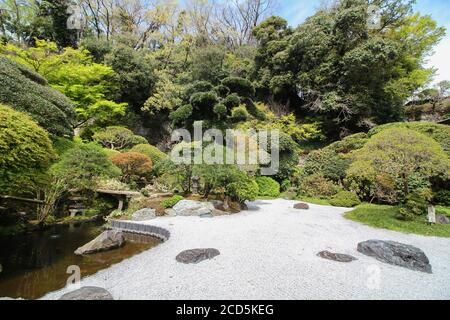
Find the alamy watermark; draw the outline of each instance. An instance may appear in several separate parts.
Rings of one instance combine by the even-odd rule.
[[[367,25],[368,29],[380,29],[381,27],[381,8],[375,5],[370,5],[367,10],[368,17]]]
[[[279,141],[280,133],[278,130],[237,130],[227,129],[224,136],[223,131],[216,129],[209,129],[203,132],[203,122],[196,122],[194,125],[194,137],[192,137],[190,132],[185,129],[177,129],[172,134],[172,142],[177,144],[173,149],[171,153],[171,160],[177,164],[202,164],[213,165],[222,164],[244,166],[256,166],[260,167],[261,175],[269,176],[278,174],[280,162],[279,163],[280,145]]]
[[[67,28],[70,30],[82,30],[85,26],[87,22],[87,21],[83,13],[81,7],[75,2],[73,1],[69,3],[66,13],[71,14],[67,20]]]

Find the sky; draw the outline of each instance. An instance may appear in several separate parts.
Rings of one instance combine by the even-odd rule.
[[[433,54],[429,57],[427,66],[436,68],[437,70],[434,80],[434,83],[444,80],[450,80],[450,5],[449,0],[417,0],[414,9],[422,14],[430,15],[438,22],[439,26],[443,26],[447,28],[447,34],[443,40],[436,46]],[[288,20],[290,25],[296,26],[305,20],[309,16],[313,14],[321,4],[321,0],[280,0],[275,13],[281,16]]]

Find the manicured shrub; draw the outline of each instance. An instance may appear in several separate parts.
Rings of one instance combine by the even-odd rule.
[[[68,188],[82,190],[95,190],[98,185],[98,181],[102,179],[115,178],[119,177],[121,173],[120,169],[114,165],[105,153],[102,147],[94,143],[90,143],[88,144],[78,144],[73,148],[63,154],[60,161],[51,168],[52,175],[58,178],[67,181]]]
[[[353,151],[360,149],[368,142],[369,138],[369,136],[365,133],[359,133],[352,135],[348,136],[341,140],[333,143],[325,148],[323,149],[329,150],[337,154],[347,154]]]
[[[162,201],[162,206],[167,209],[167,208],[171,208],[173,207],[179,202],[185,199],[184,198],[184,197],[179,195],[175,195],[170,198]]]
[[[357,194],[353,192],[349,191],[341,191],[334,196],[333,196],[331,200],[330,199],[330,204],[337,207],[347,207],[349,208],[354,207],[361,204],[361,202]]]
[[[105,147],[115,150],[121,150],[132,147],[139,144],[148,143],[148,141],[143,137],[136,135],[130,130],[124,127],[118,126],[112,126],[104,129],[98,132],[93,135],[93,140],[99,143]]]
[[[47,132],[27,115],[4,105],[0,104],[0,189],[2,194],[26,194],[33,191],[39,183],[40,178],[44,173],[50,164],[56,157],[52,144]]]
[[[0,102],[10,106],[17,110],[28,114],[42,127],[53,135],[60,136],[73,136],[73,124],[75,120],[75,113],[74,106],[68,98],[59,92],[46,85],[46,80],[36,73],[4,57],[0,57]]]
[[[213,114],[213,109],[215,105],[219,102],[217,95],[213,92],[200,92],[192,95],[190,99],[190,103],[195,110],[200,111],[203,115],[207,117],[211,117]]]
[[[147,156],[143,154],[135,152],[126,152],[115,156],[111,158],[112,162],[118,167],[122,170],[122,181],[126,183],[145,183],[147,178],[150,176],[152,170],[153,164],[152,160]]]
[[[163,161],[169,157],[165,154],[165,153],[161,151],[156,147],[152,145],[148,144],[140,144],[135,146],[129,151],[131,152],[135,152],[143,154],[149,157],[152,161],[154,165],[160,164]]]
[[[223,85],[219,85],[215,87],[214,90],[217,94],[218,96],[223,97],[227,97],[227,96],[230,92],[229,88]]]
[[[244,99],[244,103],[250,115],[251,115],[256,119],[263,121],[267,120],[267,116],[266,116],[265,112],[258,108],[254,102],[251,99],[247,98],[248,99]]]
[[[254,96],[255,94],[255,89],[251,82],[248,80],[243,78],[237,77],[229,77],[222,80],[222,85],[223,85],[229,88],[231,93],[235,93],[239,95],[241,97],[246,97],[250,98]]]
[[[401,209],[400,207],[399,214],[400,214],[399,218],[405,220],[413,220],[418,217],[426,215],[429,201],[430,201],[432,197],[432,192],[428,189],[421,189],[415,191],[407,196],[403,205]]]
[[[225,118],[227,115],[228,110],[226,106],[223,104],[219,103],[214,106],[214,113],[221,119]]]
[[[240,181],[229,184],[226,188],[226,194],[233,200],[238,202],[243,203],[248,200],[251,201],[255,201],[259,193],[259,188],[257,183],[253,178],[247,177]]]
[[[171,120],[176,124],[179,124],[185,121],[191,117],[193,113],[193,109],[192,105],[188,104],[183,106],[182,106],[176,110],[170,113],[169,118]]]
[[[283,192],[288,191],[292,186],[292,184],[290,180],[286,179],[287,180],[283,180],[280,186],[280,190]]]
[[[232,111],[231,118],[233,122],[242,122],[247,120],[249,116],[249,114],[246,109],[245,106],[242,105],[242,106],[235,108]]]
[[[338,186],[331,181],[319,174],[315,174],[313,175],[307,176],[302,180],[299,191],[301,195],[318,198],[328,198],[336,194],[341,190]]]
[[[229,95],[221,102],[230,110],[239,106],[241,102],[241,101],[240,97],[235,93]]]
[[[269,177],[258,177],[256,180],[257,183],[259,188],[259,196],[276,197],[280,196],[280,184],[276,181]]]
[[[365,194],[358,194],[362,196],[367,196],[367,191],[379,200],[391,203],[399,203],[415,190],[429,187],[431,178],[448,175],[450,168],[450,160],[438,143],[430,137],[406,128],[385,129],[372,137],[363,148],[355,152],[354,161],[347,172],[346,182],[351,190],[359,192],[363,189]],[[355,190],[354,186],[358,186],[359,190]]]

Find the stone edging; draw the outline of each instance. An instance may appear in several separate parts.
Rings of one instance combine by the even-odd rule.
[[[117,220],[111,220],[111,229],[118,229],[126,232],[153,236],[160,239],[165,242],[165,241],[169,240],[170,236],[170,232],[163,228],[155,226],[138,223],[134,222]]]

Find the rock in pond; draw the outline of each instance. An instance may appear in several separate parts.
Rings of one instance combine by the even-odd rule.
[[[320,252],[316,255],[324,259],[331,260],[339,262],[344,262],[346,263],[351,262],[357,260],[356,258],[350,255],[342,254],[338,253],[334,253],[327,251],[324,251]]]
[[[298,203],[294,205],[294,209],[303,210],[309,210],[309,205],[305,203]]]
[[[75,252],[76,255],[83,255],[115,249],[120,247],[124,244],[125,240],[124,236],[122,231],[114,230],[107,230],[90,242],[79,248]]]
[[[213,204],[208,202],[204,202],[189,200],[180,200],[173,208],[174,211],[177,216],[198,216],[206,214],[211,214],[216,210]]]
[[[436,215],[436,223],[439,224],[450,224],[450,218],[446,217],[448,216],[440,215]]]
[[[184,251],[177,255],[176,260],[181,263],[188,264],[196,264],[202,261],[212,259],[217,256],[221,254],[220,253],[217,249],[209,248],[207,249],[193,249]]]
[[[102,288],[89,286],[90,287],[83,287],[79,289],[72,292],[67,293],[60,297],[59,300],[114,300],[111,294],[106,290]]]
[[[133,212],[132,219],[134,221],[145,221],[152,220],[156,218],[156,209],[146,208],[135,212],[134,214]]]
[[[432,266],[431,266],[428,258],[422,250],[413,246],[392,241],[370,240],[358,244],[357,250],[361,253],[368,256],[373,257],[382,262],[406,268],[411,270],[424,272],[432,274]]]

